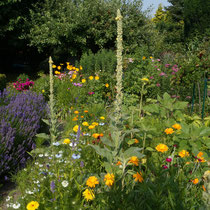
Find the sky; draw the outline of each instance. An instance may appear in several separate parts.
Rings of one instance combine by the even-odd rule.
[[[149,6],[153,4],[153,9],[151,13],[151,16],[152,14],[153,16],[158,8],[158,6],[161,2],[162,6],[168,6],[170,5],[167,0],[143,0],[143,10],[147,9]]]

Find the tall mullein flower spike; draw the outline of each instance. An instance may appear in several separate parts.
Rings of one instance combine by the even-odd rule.
[[[116,78],[117,82],[116,86],[117,96],[116,94],[115,109],[116,115],[115,117],[116,123],[119,123],[119,121],[121,117],[121,109],[123,96],[122,87],[122,73],[123,75],[122,68],[122,53],[123,49],[122,40],[122,32],[123,34],[122,27],[122,18],[119,8],[117,11],[117,16],[115,19],[117,22],[117,61]]]
[[[54,100],[54,95],[53,86],[54,82],[53,77],[53,70],[52,66],[53,62],[51,56],[49,57],[49,61],[50,77],[50,93],[49,97],[50,115],[51,126],[50,131],[51,141],[52,143],[55,142],[56,137],[55,132],[56,134],[56,120],[54,108],[55,103]]]

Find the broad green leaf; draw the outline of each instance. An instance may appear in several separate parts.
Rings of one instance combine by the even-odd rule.
[[[36,138],[37,137],[49,140],[50,138],[50,136],[48,134],[44,133],[38,133],[40,134],[36,134]]]
[[[139,152],[143,149],[142,148],[134,147],[130,147],[130,148],[126,150],[123,154],[124,158],[126,159],[132,156],[138,156],[136,157],[141,158],[145,156],[141,153]]]

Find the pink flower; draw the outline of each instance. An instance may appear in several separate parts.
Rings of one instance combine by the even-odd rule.
[[[168,169],[168,166],[164,165],[162,165],[163,169]]]
[[[160,76],[164,76],[167,75],[163,72],[162,72],[158,75]]]
[[[95,93],[93,92],[88,92],[89,95],[93,95]]]
[[[176,98],[177,96],[176,95],[172,95],[171,98]]]
[[[172,64],[165,64],[165,67],[167,68]]]
[[[159,67],[157,70],[160,71]]]
[[[154,79],[153,75],[152,77],[151,75],[150,79]]]
[[[157,61],[160,61],[160,59],[157,59]]]
[[[157,83],[156,86],[159,87],[160,87],[160,83]]]
[[[171,162],[172,160],[172,158],[166,158],[166,162]]]

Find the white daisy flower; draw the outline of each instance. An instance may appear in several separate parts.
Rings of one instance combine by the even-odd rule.
[[[68,181],[65,180],[61,183],[63,187],[67,187],[69,185]]]
[[[15,209],[18,209],[20,207],[20,203],[17,202],[15,205],[14,203],[12,207]]]

